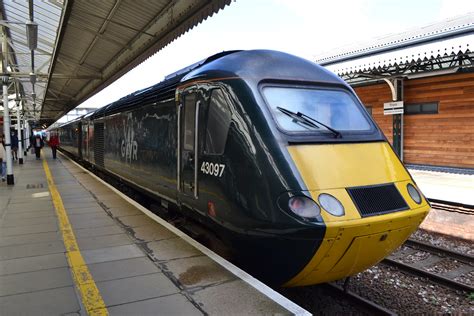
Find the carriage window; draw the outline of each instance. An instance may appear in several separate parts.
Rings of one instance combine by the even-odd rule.
[[[196,94],[190,94],[185,96],[184,105],[184,142],[183,146],[184,150],[188,150],[192,151],[194,150],[195,126],[195,112]]]
[[[351,95],[341,90],[320,89],[305,87],[286,87],[270,86],[263,89],[263,93],[274,117],[280,128],[290,132],[325,132],[324,128],[310,124],[305,124],[282,112],[282,109],[296,113],[300,112],[339,131],[367,131],[372,128],[371,124],[364,114],[363,109],[359,106]]]
[[[205,145],[204,150],[206,154],[223,154],[231,118],[229,106],[224,96],[224,93],[219,89],[212,90],[208,112]]]

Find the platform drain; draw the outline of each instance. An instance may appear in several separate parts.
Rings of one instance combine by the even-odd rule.
[[[26,189],[30,189],[43,188],[45,187],[45,184],[41,183],[37,183],[39,184],[28,184],[26,185]]]

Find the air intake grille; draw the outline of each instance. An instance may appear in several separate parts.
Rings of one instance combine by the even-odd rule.
[[[384,214],[408,209],[408,206],[403,198],[394,184],[382,184],[384,185],[371,186],[348,188],[347,190],[362,217]]]

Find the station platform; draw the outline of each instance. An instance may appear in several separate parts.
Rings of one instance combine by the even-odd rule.
[[[470,205],[474,205],[474,174],[461,174],[446,172],[424,170],[412,168],[408,168],[409,171],[425,196],[430,199],[434,199],[459,203]]]
[[[474,205],[474,174],[458,174],[454,173],[424,170],[409,168],[409,171],[425,196],[429,199],[433,199],[470,205]],[[436,209],[432,209],[421,225],[422,229],[470,241],[474,241],[474,216],[467,214],[462,214],[454,212],[448,212]]]
[[[0,182],[0,315],[236,315],[291,315],[311,315],[306,311],[226,261],[145,209],[67,158],[58,154],[58,159],[53,160],[49,148],[44,148],[41,161],[27,155],[24,165],[14,164],[15,185],[9,186]]]

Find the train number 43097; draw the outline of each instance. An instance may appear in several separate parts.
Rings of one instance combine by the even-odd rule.
[[[218,177],[222,177],[225,167],[225,165],[223,164],[214,163],[206,162],[204,161],[201,166],[200,170],[205,174],[206,174]]]

